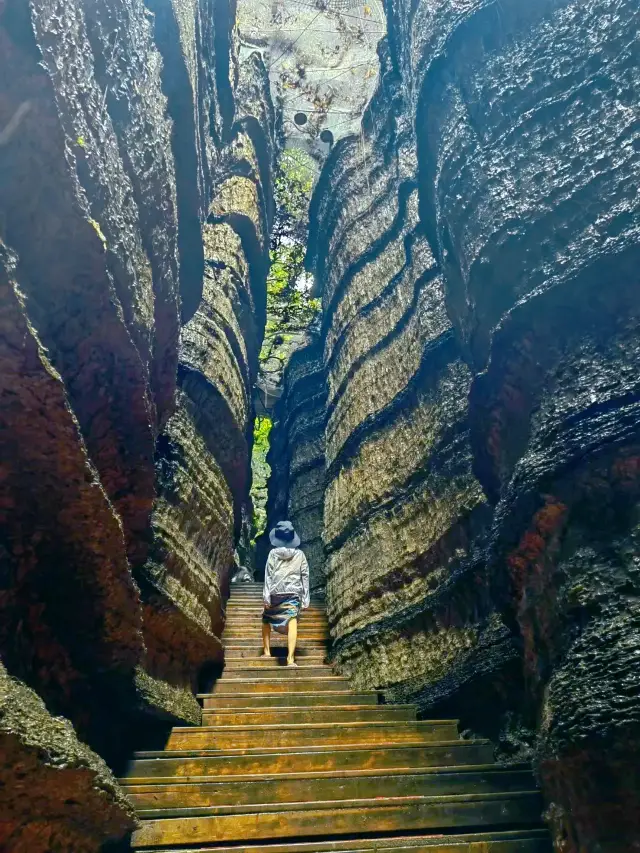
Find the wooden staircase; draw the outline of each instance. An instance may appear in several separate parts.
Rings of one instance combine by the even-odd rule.
[[[456,720],[417,721],[413,705],[380,705],[374,692],[356,692],[324,662],[329,635],[323,605],[315,600],[301,618],[297,658],[299,669],[285,667],[286,637],[278,638],[272,643],[274,659],[261,659],[261,585],[245,584],[234,588],[227,607],[225,671],[211,695],[203,695],[203,727],[173,729],[163,752],[138,753],[124,783],[141,819],[141,827],[133,836],[132,845],[135,850],[300,853],[351,851],[455,853],[549,853],[548,835],[540,826],[541,802],[528,767],[502,767],[493,763],[491,743],[484,740],[459,740]]]

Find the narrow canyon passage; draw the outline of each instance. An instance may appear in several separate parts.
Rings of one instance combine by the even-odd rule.
[[[328,637],[324,607],[317,601],[302,616],[297,670],[284,665],[283,645],[274,646],[274,658],[261,657],[257,638],[262,610],[262,585],[237,583],[227,605],[227,626],[224,633],[227,666],[213,693],[203,695],[202,727],[174,729],[163,752],[139,752],[123,785],[143,822],[133,838],[133,849],[170,851],[197,844],[200,850],[244,850],[311,851],[386,850],[443,853],[490,850],[502,853],[545,853],[550,850],[548,833],[538,826],[541,803],[529,765],[495,765],[489,740],[460,739],[456,720],[416,721],[415,705],[380,705],[373,691],[354,692],[347,680],[324,663]]]
[[[640,11],[636,0],[108,0],[0,0],[0,851],[8,853],[122,853],[127,850],[260,851],[420,850],[447,853],[640,853]],[[311,608],[302,616],[297,669],[282,665],[283,639],[274,643],[275,658],[260,658],[262,580],[273,526],[286,519],[294,525],[310,567]]]

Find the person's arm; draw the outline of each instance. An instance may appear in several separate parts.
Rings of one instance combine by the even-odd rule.
[[[269,607],[271,603],[270,601],[271,591],[271,554],[269,554],[265,568],[265,577],[263,591],[263,602],[265,607]]]
[[[302,553],[301,577],[303,590],[302,605],[302,609],[308,609],[310,602],[309,579],[309,567],[307,559],[303,552]]]

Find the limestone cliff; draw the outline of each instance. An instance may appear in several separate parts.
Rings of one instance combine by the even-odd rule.
[[[634,106],[640,94],[637,58],[638,9],[628,0],[550,0],[529,4],[475,0],[388,0],[389,37],[381,46],[381,83],[364,119],[362,136],[339,142],[325,166],[312,201],[308,264],[322,290],[324,365],[327,387],[325,443],[326,473],[323,533],[327,556],[327,600],[336,661],[361,686],[384,688],[389,700],[414,699],[425,712],[460,715],[465,726],[498,739],[502,754],[531,755],[540,775],[557,846],[561,851],[629,851],[637,841],[640,684],[633,661],[638,649],[638,503],[640,248],[637,189],[640,172],[640,140]]]
[[[310,334],[307,344],[293,353],[284,372],[283,394],[274,408],[274,417],[268,461],[271,467],[267,508],[267,533],[279,520],[288,519],[294,524],[310,566],[310,588],[320,594],[325,588],[325,562],[322,537],[325,463],[324,446],[326,387],[320,341]],[[265,535],[259,544],[258,567],[263,568],[270,547]]]
[[[222,602],[226,592],[227,578],[249,498],[251,440],[253,424],[252,393],[264,320],[269,233],[272,215],[270,182],[274,120],[269,107],[267,81],[261,62],[253,56],[240,66],[236,94],[237,119],[229,130],[227,145],[220,153],[212,200],[202,231],[205,261],[202,297],[195,314],[181,329],[176,409],[158,440],[156,458],[158,493],[152,515],[153,539],[150,558],[140,572],[142,590],[146,592],[144,634],[148,650],[148,671],[182,689],[190,707],[183,707],[183,716],[192,721],[199,718],[199,707],[192,696],[203,664],[222,660],[221,631]]]
[[[225,3],[140,0],[0,0],[0,408],[0,520],[0,655],[6,668],[0,700],[0,788],[15,787],[16,767],[23,766],[19,795],[1,798],[0,847],[12,851],[96,850],[104,840],[121,836],[132,823],[131,813],[98,753],[113,764],[154,721],[197,721],[200,711],[193,694],[202,666],[220,661],[225,582],[248,493],[253,381],[264,321],[265,281],[272,214],[271,168],[275,124],[263,65],[255,55],[239,63],[232,32],[235,9]]]

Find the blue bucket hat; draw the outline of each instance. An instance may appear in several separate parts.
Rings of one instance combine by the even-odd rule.
[[[282,521],[277,523],[275,527],[270,531],[269,538],[272,546],[276,547],[295,548],[299,547],[301,541],[290,521]]]

